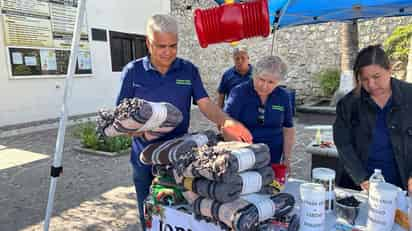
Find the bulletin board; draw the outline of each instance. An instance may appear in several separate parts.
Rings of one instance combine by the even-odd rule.
[[[69,61],[71,42],[73,35],[78,5],[77,0],[0,0],[0,8],[1,10],[5,44],[9,68],[12,78],[28,77],[41,78],[51,76],[62,76],[66,75]],[[87,23],[84,23],[81,32],[79,50],[77,57],[76,74],[84,74],[88,75],[92,74],[92,66]]]

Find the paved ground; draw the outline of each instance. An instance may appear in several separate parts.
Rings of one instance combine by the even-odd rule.
[[[64,173],[58,180],[53,216],[49,230],[138,230],[134,191],[131,180],[131,170],[128,162],[129,156],[124,156],[109,158],[82,154],[72,149],[73,146],[78,145],[78,141],[71,136],[69,128],[66,136],[63,161]],[[24,135],[0,138],[0,231],[26,230],[41,230],[46,207],[49,187],[49,170],[52,163],[57,130],[53,129]],[[302,129],[305,125],[314,124],[331,124],[334,117],[303,114],[296,117],[297,138],[292,165],[292,176],[299,178],[308,179],[310,166],[310,158],[304,152],[304,148],[313,136],[315,132]],[[191,126],[191,131],[202,130],[213,127],[198,111],[194,109]],[[29,163],[10,166],[6,164],[20,163],[28,161],[28,157],[32,158]]]

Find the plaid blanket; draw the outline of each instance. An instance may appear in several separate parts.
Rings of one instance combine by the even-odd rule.
[[[233,176],[233,180],[229,183],[213,181],[209,180],[205,178],[185,178],[183,181],[183,185],[187,190],[192,191],[200,196],[215,200],[219,202],[229,202],[238,199],[240,195],[257,192],[270,194],[275,192],[276,190],[270,185],[274,179],[274,175],[273,170],[269,167],[264,167],[264,168],[243,172]]]
[[[167,165],[176,163],[180,156],[189,154],[193,152],[195,148],[201,147],[205,145],[214,146],[217,142],[217,137],[216,133],[210,130],[208,130],[203,132],[190,134],[180,137],[166,141],[154,143],[149,145],[141,152],[140,157],[141,162],[148,165],[157,164],[162,164]]]
[[[194,212],[198,217],[205,217],[222,223],[231,229],[239,231],[245,231],[256,230],[258,224],[272,217],[281,217],[291,212],[294,206],[295,201],[292,195],[284,193],[279,193],[279,194],[271,196],[259,194],[249,194],[229,203],[224,203],[198,196],[190,195],[192,196]]]
[[[116,136],[126,134],[130,132],[143,132],[143,137],[147,140],[152,140],[160,137],[164,134],[169,132],[175,128],[180,124],[183,118],[182,113],[176,107],[169,103],[156,103],[137,98],[126,98],[116,107],[114,111],[108,110],[100,110],[98,114],[99,116],[97,123],[97,129],[98,133],[104,136]]]
[[[229,183],[236,180],[239,172],[242,172],[248,170],[259,169],[269,165],[270,159],[270,152],[268,146],[262,143],[257,144],[253,144],[240,148],[235,149],[215,147],[203,147],[196,151],[189,153],[185,156],[181,156],[174,166],[178,175],[194,178],[195,177],[203,177],[213,181],[216,181]]]

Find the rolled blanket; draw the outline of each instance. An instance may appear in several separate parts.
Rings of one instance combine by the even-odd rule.
[[[152,165],[152,175],[155,176],[163,176],[174,177],[173,170],[173,166],[169,165]]]
[[[143,149],[140,155],[141,162],[147,165],[158,164],[174,164],[178,160],[181,155],[185,155],[192,152],[194,148],[200,147],[204,145],[215,145],[217,141],[217,136],[215,132],[210,130],[205,131],[205,132],[189,134],[182,137],[177,138],[166,141],[154,143],[147,146]]]
[[[123,135],[132,132],[143,132],[143,135],[146,140],[152,140],[158,138],[164,134],[169,132],[178,126],[183,118],[182,113],[176,107],[169,103],[158,102],[151,102],[137,98],[126,98],[116,107],[114,111],[100,110],[98,114],[100,118],[97,121],[97,129],[99,133],[105,136],[114,136]]]
[[[270,152],[268,146],[262,143],[253,144],[240,148],[232,150],[211,147],[200,150],[199,154],[195,156],[183,158],[177,162],[181,161],[188,165],[182,166],[183,164],[178,163],[176,167],[177,172],[186,177],[204,177],[212,181],[229,182],[233,181],[233,175],[237,175],[237,173],[249,170],[262,168],[269,165],[270,159]]]
[[[222,203],[202,197],[198,197],[193,203],[194,213],[201,216],[212,218],[225,224],[231,229],[239,231],[247,231],[254,230],[259,223],[273,217],[280,217],[289,213],[294,208],[295,201],[292,195],[284,193],[279,193],[279,194],[271,196],[259,194],[248,194],[232,202],[226,203]]]
[[[262,193],[272,193],[275,191],[272,186],[270,186],[274,178],[274,174],[271,167],[264,167],[264,168],[251,171],[243,172],[233,176],[234,179],[229,183],[211,181],[207,179],[203,178],[184,178],[183,185],[187,190],[192,191],[200,196],[215,200],[219,202],[229,202],[238,199],[240,195],[259,192]]]

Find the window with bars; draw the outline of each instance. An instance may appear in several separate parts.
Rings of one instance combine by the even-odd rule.
[[[126,64],[131,61],[142,57],[146,56],[148,52],[145,41],[146,37],[142,35],[133,34],[111,31],[110,32],[110,41],[111,51],[112,71],[114,72],[121,71]]]

